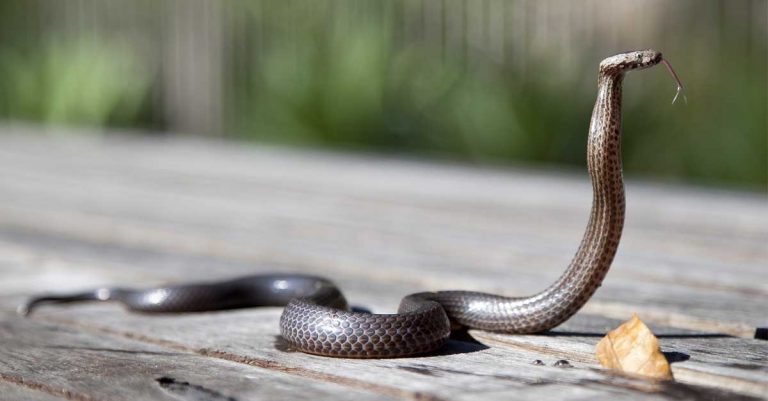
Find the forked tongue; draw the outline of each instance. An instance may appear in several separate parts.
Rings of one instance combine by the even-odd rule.
[[[673,77],[677,84],[677,91],[671,103],[674,104],[678,97],[681,93],[685,103],[687,104],[687,97],[685,96],[683,84],[681,82],[678,76],[674,70],[671,65],[666,59],[662,59],[662,62],[668,70]]]

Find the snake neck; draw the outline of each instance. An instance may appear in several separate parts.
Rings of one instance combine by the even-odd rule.
[[[587,162],[593,190],[593,202],[588,224],[578,250],[566,271],[556,282],[539,296],[558,299],[555,308],[561,308],[561,313],[554,314],[560,322],[548,322],[556,325],[566,320],[580,309],[590,298],[601,284],[611,265],[617,250],[623,227],[625,214],[625,200],[620,147],[621,131],[621,103],[623,74],[610,74],[600,73],[598,80],[598,93],[590,124],[587,151]]]
[[[458,324],[476,328],[516,333],[534,333],[548,330],[567,320],[587,302],[601,284],[610,267],[617,250],[624,223],[625,204],[620,151],[622,74],[601,73],[598,80],[598,93],[589,129],[587,153],[588,168],[593,188],[593,202],[589,220],[581,243],[571,263],[561,277],[547,289],[531,297],[511,298],[489,294],[470,292],[439,292],[431,296],[445,308],[451,320]]]

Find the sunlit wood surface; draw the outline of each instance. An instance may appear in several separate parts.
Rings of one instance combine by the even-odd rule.
[[[575,318],[546,335],[506,335],[474,331],[454,340],[438,355],[406,359],[358,361],[304,355],[287,349],[278,337],[279,308],[164,316],[131,314],[113,304],[48,307],[27,320],[16,315],[15,306],[34,293],[75,291],[101,286],[151,286],[163,283],[218,279],[263,272],[306,272],[334,278],[354,304],[379,312],[393,312],[403,294],[424,290],[471,289],[513,295],[525,295],[543,288],[561,273],[578,244],[588,216],[592,190],[585,173],[508,169],[488,169],[369,156],[337,154],[182,138],[87,134],[75,137],[40,128],[4,126],[0,136],[0,399],[62,400],[198,400],[303,399],[512,400],[760,399],[768,393],[768,341],[754,338],[756,329],[768,326],[768,203],[764,195],[707,189],[656,185],[629,180],[626,230],[615,263],[599,292]],[[606,332],[636,312],[659,336],[676,378],[675,383],[655,383],[614,375],[598,367],[593,347]],[[551,366],[561,358],[570,361],[570,369]]]

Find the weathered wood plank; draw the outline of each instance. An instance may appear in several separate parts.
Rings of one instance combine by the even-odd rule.
[[[225,240],[240,239],[250,243],[256,240],[265,248],[278,250],[282,247],[306,248],[315,253],[324,250],[328,253],[354,252],[357,247],[368,253],[373,242],[390,244],[384,251],[405,249],[408,254],[399,257],[421,257],[413,262],[441,269],[447,260],[464,269],[470,266],[500,270],[525,271],[527,275],[538,271],[554,274],[567,262],[585,217],[572,218],[570,226],[562,227],[565,216],[585,216],[586,213],[556,213],[546,205],[510,208],[492,213],[479,225],[471,221],[477,209],[462,212],[459,219],[455,210],[449,210],[437,216],[423,216],[425,208],[395,208],[361,204],[322,196],[314,201],[301,194],[290,197],[275,197],[273,188],[252,194],[236,181],[226,199],[239,198],[243,202],[212,202],[204,197],[205,189],[199,185],[210,185],[210,178],[200,181],[190,196],[162,196],[164,190],[155,185],[137,193],[126,192],[125,185],[110,188],[110,181],[121,181],[119,173],[104,176],[101,181],[83,183],[77,180],[89,175],[84,171],[69,174],[76,181],[55,184],[62,177],[50,176],[50,182],[43,182],[25,198],[17,199],[14,205],[34,205],[26,212],[32,216],[48,212],[39,202],[72,203],[83,206],[69,212],[85,209],[92,210],[83,217],[96,217],[92,211],[107,208],[107,216],[121,223],[126,219],[155,223],[153,228],[161,230],[176,228],[203,236],[215,235]],[[713,244],[706,242],[676,258],[674,254],[686,249],[692,238],[684,237],[672,242],[669,236],[662,236],[654,243],[640,243],[636,251],[632,251],[632,223],[629,228],[616,264],[625,268],[615,269],[610,278],[620,279],[627,270],[631,282],[656,281],[682,283],[708,289],[729,289],[739,292],[766,294],[762,265],[766,258],[765,235],[758,236],[752,249],[742,249],[745,240],[718,226],[719,235],[713,241],[727,244],[716,247],[720,261],[711,259]],[[329,212],[356,211],[352,216],[329,216],[326,210],[319,210],[313,206],[330,203],[335,206]],[[83,188],[98,188],[97,193],[115,193],[112,197],[83,196]],[[19,180],[16,174],[6,188],[13,188],[14,182],[26,185],[35,180]],[[188,185],[173,186],[172,191],[185,193]],[[538,221],[514,219],[518,215],[531,215]],[[9,208],[5,214],[18,217],[18,209]],[[647,233],[643,237],[644,242],[660,236]],[[340,244],[362,245],[348,249],[340,248]],[[695,233],[708,231],[694,226],[690,231]],[[481,204],[483,216],[487,214],[487,204]],[[176,180],[191,181],[185,176],[176,176]],[[368,243],[359,244],[362,232]],[[67,191],[71,192],[70,198],[61,198]],[[692,222],[707,220],[693,216]],[[131,187],[140,185],[141,180],[134,181]],[[295,247],[306,242],[313,246]],[[632,252],[630,260],[622,255]],[[489,220],[495,224],[489,232]],[[120,210],[133,209],[126,215]],[[723,253],[730,250],[735,252],[729,256]],[[676,244],[670,253],[669,243]],[[268,205],[278,205],[277,211]],[[45,193],[47,187],[54,193]],[[743,274],[733,274],[735,269]]]
[[[443,259],[427,258],[421,253],[402,248],[386,248],[392,252],[370,251],[353,246],[342,249],[324,250],[316,241],[298,242],[291,240],[280,241],[286,236],[264,234],[273,238],[233,237],[225,240],[213,239],[225,234],[193,235],[189,231],[169,230],[156,226],[142,226],[124,219],[115,226],[115,220],[83,215],[65,215],[63,222],[60,215],[53,215],[38,211],[29,215],[22,228],[28,230],[31,225],[40,225],[32,231],[56,232],[61,235],[103,244],[115,243],[131,246],[149,247],[155,250],[213,256],[264,264],[275,264],[309,271],[334,272],[338,275],[381,280],[396,280],[429,289],[464,288],[516,295],[526,294],[532,288],[543,288],[559,274],[535,259],[509,267],[492,263],[471,269],[474,280],[466,281],[470,263],[457,264],[454,255],[446,255]],[[768,303],[768,296],[758,291],[734,291],[730,288],[713,288],[705,286],[687,286],[684,280],[676,280],[672,277],[647,283],[633,279],[623,279],[614,275],[624,266],[619,260],[592,304],[594,313],[617,310],[617,304],[621,313],[631,313],[633,308],[644,307],[651,318],[688,328],[703,329],[718,327],[731,334],[752,336],[755,327],[766,324],[761,299]],[[690,320],[675,318],[671,313],[696,317],[704,323],[698,325],[690,324]],[[410,273],[416,268],[427,274],[415,276]],[[707,324],[708,320],[721,320],[724,324]],[[254,249],[254,242],[264,246]],[[520,265],[536,269],[520,269]]]
[[[178,276],[178,269],[183,269],[185,277],[210,278],[210,271],[222,272],[222,276],[232,276],[240,274],[249,274],[255,271],[294,271],[305,266],[290,264],[277,265],[265,263],[257,258],[238,258],[222,260],[215,258],[185,255],[175,252],[154,252],[123,246],[106,245],[102,243],[79,242],[34,233],[30,234],[6,232],[0,227],[0,238],[14,239],[33,247],[42,246],[48,251],[53,251],[74,263],[91,266],[90,274],[95,275],[110,267],[121,273],[121,277],[114,277],[112,281],[104,280],[103,284],[131,282],[130,276],[141,277],[149,283],[156,283],[159,278],[172,281]],[[650,320],[674,326],[713,332],[722,332],[750,337],[754,334],[754,326],[727,324],[710,319],[692,319],[683,314],[675,314],[675,304],[667,308],[649,307],[638,294],[642,294],[638,289],[623,296],[623,303],[613,304],[591,301],[585,311],[622,319],[633,313],[641,313]],[[465,280],[460,274],[448,275],[452,282],[444,279],[442,284],[419,277],[415,280],[405,280],[401,277],[373,273],[362,275],[353,268],[342,272],[339,277],[353,281],[376,278],[375,292],[383,291],[386,285],[408,285],[396,298],[400,297],[407,291],[416,291],[426,288],[467,288],[482,289],[499,292],[509,292],[506,288],[502,288],[489,277],[476,274],[472,281]],[[737,310],[745,308],[735,300],[727,301],[726,297],[714,298],[725,304],[714,306],[738,316]],[[749,303],[761,317],[760,302],[741,300]],[[334,269],[335,263],[324,271],[308,270],[320,274],[327,274]],[[542,283],[521,280],[532,288]],[[684,295],[691,293],[674,294],[686,302]],[[667,293],[659,293],[658,298],[669,297]],[[390,300],[389,305],[394,306],[397,300]],[[88,287],[88,282],[83,282],[84,287]],[[38,286],[38,291],[47,288]],[[27,253],[38,252],[28,249]],[[651,287],[650,291],[660,291]],[[519,280],[512,283],[520,285]],[[111,259],[116,259],[117,265]]]
[[[496,335],[497,341],[487,342],[489,348],[454,340],[439,354],[427,357],[376,361],[331,360],[297,353],[285,353],[278,339],[279,308],[266,311],[244,311],[165,318],[150,318],[124,314],[115,308],[91,306],[63,311],[41,313],[40,319],[163,344],[180,344],[201,354],[261,366],[279,365],[286,369],[300,368],[318,372],[333,371],[336,376],[405,389],[413,392],[430,393],[443,398],[455,398],[491,391],[511,390],[525,395],[524,385],[540,382],[567,383],[590,381],[597,385],[595,396],[613,391],[604,372],[598,370],[593,356],[594,346],[573,341],[570,336],[510,336]],[[720,339],[715,344],[732,350],[739,349],[739,354],[708,354],[693,347],[708,347],[706,335],[693,334],[681,345],[673,340],[674,335],[661,338],[666,350],[688,355],[693,359],[672,364],[680,382],[712,386],[754,396],[762,395],[768,387],[760,366],[760,344],[752,344],[751,349],[738,341],[759,341],[733,338],[736,343]],[[550,364],[561,358],[568,359],[575,368],[564,373],[559,369],[531,367],[531,362],[538,358]],[[413,373],[429,376],[428,372],[442,372],[439,376],[415,382]],[[486,338],[472,333],[482,341]],[[700,359],[703,354],[710,360]],[[518,345],[510,349],[509,344]]]
[[[757,396],[768,394],[768,349],[762,340],[746,339],[705,333],[682,331],[663,326],[651,325],[654,332],[660,339],[662,349],[672,361],[672,370],[677,380],[689,383],[725,388]],[[621,322],[593,315],[581,314],[546,336],[523,335],[511,336],[472,330],[472,336],[489,345],[504,345],[538,350],[553,357],[567,357],[582,362],[593,362],[595,346],[607,330],[616,327]],[[604,326],[606,330],[594,330]],[[556,339],[547,338],[554,335]]]
[[[35,389],[34,384],[17,384],[10,382],[4,381],[4,379],[0,377],[0,399],[7,400],[43,401],[62,401],[67,399],[65,398],[52,395],[41,390]]]
[[[67,161],[49,161],[51,150],[38,143],[38,157],[31,157],[28,152],[16,157],[16,171],[23,179],[37,169],[52,182],[40,182],[41,187],[60,191],[59,199],[69,191],[75,194],[74,201],[89,202],[82,198],[82,188],[100,188],[93,201],[115,201],[98,198],[114,192],[126,203],[142,203],[142,199],[160,208],[139,208],[138,213],[152,213],[155,220],[166,212],[182,213],[181,219],[185,225],[201,222],[234,230],[241,229],[252,218],[262,223],[265,216],[293,219],[311,225],[331,218],[349,224],[362,219],[363,227],[400,229],[397,236],[410,230],[411,215],[436,210],[443,213],[438,229],[461,227],[469,223],[471,228],[487,229],[468,218],[479,219],[483,225],[493,224],[495,231],[482,233],[490,235],[500,230],[515,230],[522,225],[523,235],[553,223],[558,229],[549,228],[544,231],[552,235],[564,230],[563,239],[573,238],[569,230],[580,233],[589,201],[588,182],[561,177],[554,178],[537,174],[517,174],[450,168],[435,171],[427,166],[414,163],[379,162],[375,167],[355,158],[328,159],[323,155],[275,151],[280,160],[258,148],[245,153],[241,150],[212,147],[221,153],[211,156],[211,147],[183,141],[176,152],[157,151],[128,141],[123,147],[151,154],[146,166],[135,166],[120,158],[106,157],[88,146],[62,158]],[[640,185],[636,197],[642,197],[633,208],[643,210],[629,213],[639,215],[637,227],[628,227],[628,232],[644,227],[653,232],[675,231],[688,236],[674,246],[677,251],[688,249],[691,238],[710,239],[695,249],[706,251],[712,243],[725,242],[738,250],[752,236],[754,256],[765,258],[764,242],[766,234],[761,225],[768,217],[761,198],[741,195],[737,202],[720,193],[678,193]],[[192,218],[201,206],[205,206],[218,217],[214,222],[206,215]],[[196,161],[195,166],[181,166],[182,161],[165,166],[174,156],[187,164],[190,156]],[[22,202],[44,201],[49,198],[33,194]],[[16,180],[8,185],[30,185],[36,179]],[[127,152],[113,144],[105,147],[111,152]],[[332,178],[327,170],[335,167],[341,173]],[[567,199],[552,200],[552,194],[560,192]],[[184,207],[175,209],[162,207],[175,202]],[[363,172],[352,177],[343,169]],[[307,195],[319,198],[319,202],[309,202]],[[371,210],[398,213],[370,214]],[[455,219],[457,211],[468,215]],[[660,238],[657,243],[668,243],[668,238]],[[646,233],[644,241],[656,238]],[[136,196],[126,196],[137,189]],[[402,189],[403,182],[412,186]],[[231,202],[237,197],[243,202]],[[309,210],[311,219],[305,222]]]
[[[399,394],[395,391],[382,395],[379,388],[362,384],[355,386],[334,384],[325,380],[288,374],[276,369],[256,367],[217,358],[209,358],[181,349],[176,349],[123,338],[85,333],[80,329],[3,315],[0,327],[0,383],[14,384],[71,400],[201,400],[228,401],[242,399],[261,399],[272,400],[289,394],[292,399],[377,399],[382,400],[408,398],[408,394]]]
[[[407,394],[420,394],[447,399],[472,399],[481,394],[493,394],[500,399],[506,399],[513,393],[521,399],[533,398],[526,395],[530,391],[540,395],[535,385],[551,384],[558,388],[545,399],[573,395],[588,396],[592,398],[612,398],[618,392],[626,397],[668,399],[663,391],[642,389],[643,381],[630,379],[641,390],[628,391],[609,374],[596,368],[594,361],[574,357],[582,352],[569,354],[573,368],[567,369],[551,367],[558,357],[544,353],[534,347],[509,348],[502,346],[485,347],[453,340],[440,354],[416,358],[365,361],[337,360],[288,352],[279,344],[277,325],[280,311],[274,307],[267,311],[241,311],[155,319],[123,314],[114,308],[99,306],[82,307],[73,315],[73,310],[54,314],[46,313],[37,318],[75,328],[118,335],[196,352],[201,355],[263,367],[270,367],[314,377],[321,377],[337,382],[362,382],[389,391],[396,388]],[[752,393],[754,382],[728,376],[712,375],[746,384],[732,392],[722,389],[724,395],[737,398]],[[545,360],[548,366],[531,366],[535,359]],[[586,389],[577,389],[566,384],[588,384]],[[547,345],[556,349],[560,347],[558,342]],[[107,322],[100,318],[107,316]]]
[[[242,147],[196,140],[152,140],[118,137],[67,140],[29,136],[25,129],[0,127],[0,191],[0,309],[9,312],[26,295],[39,291],[72,290],[110,284],[145,286],[164,282],[214,278],[269,271],[299,271],[336,276],[352,301],[379,312],[392,312],[402,294],[429,289],[463,288],[518,295],[549,284],[568,262],[586,221],[591,191],[585,177],[526,171],[499,171],[257,147]],[[398,360],[358,361],[328,359],[287,352],[276,338],[278,309],[157,317],[127,314],[113,305],[77,306],[44,310],[31,322],[0,315],[0,324],[38,345],[54,340],[41,338],[42,326],[70,332],[66,344],[112,342],[182,354],[190,361],[225,364],[279,375],[280,390],[236,387],[229,375],[216,382],[182,379],[133,385],[125,378],[134,395],[151,390],[151,397],[194,397],[168,393],[169,389],[225,389],[243,389],[237,397],[260,398],[286,390],[308,397],[313,391],[306,383],[323,387],[321,399],[354,389],[357,398],[509,399],[558,399],[565,397],[609,399],[756,398],[766,394],[765,347],[763,341],[719,336],[722,332],[750,338],[756,326],[768,326],[762,305],[768,302],[768,204],[762,195],[660,187],[630,182],[627,229],[616,263],[604,285],[583,312],[549,336],[508,336],[479,332],[470,333],[489,347],[464,339],[453,340],[441,355]],[[613,376],[598,368],[591,354],[599,336],[632,313],[637,312],[661,334],[662,348],[688,357],[673,364],[677,384],[659,385]],[[45,373],[66,389],[88,389],[75,373],[53,370]],[[72,362],[86,371],[110,366],[111,354],[91,361],[79,355]],[[145,356],[123,353],[130,377],[150,378],[134,372],[147,362]],[[565,356],[576,368],[564,369],[529,365],[534,358],[550,363]],[[32,343],[12,347],[19,362],[38,351]],[[75,394],[100,399],[111,394],[99,388]],[[193,362],[169,363],[163,369],[193,370]],[[39,372],[29,365],[23,377],[35,383]]]
[[[279,308],[206,314],[149,316],[127,314],[118,307],[89,305],[63,308],[48,307],[37,315],[38,319],[80,329],[137,339],[153,344],[167,344],[204,355],[262,366],[280,365],[284,369],[304,368],[319,374],[331,370],[346,381],[354,378],[380,384],[381,369],[386,369],[392,387],[399,381],[408,382],[413,377],[389,371],[400,370],[425,375],[430,371],[438,371],[445,380],[434,380],[415,388],[403,387],[411,392],[432,393],[440,397],[459,396],[463,388],[475,392],[494,389],[501,397],[506,381],[514,381],[519,385],[540,381],[547,382],[574,381],[574,378],[550,377],[548,371],[532,372],[533,376],[509,374],[521,370],[530,371],[530,362],[538,358],[551,363],[564,357],[581,369],[598,369],[593,355],[595,342],[606,332],[617,325],[618,321],[581,314],[556,330],[559,335],[541,336],[500,336],[480,332],[472,334],[482,341],[489,339],[490,350],[477,344],[455,340],[440,356],[392,361],[340,361],[297,354],[286,354],[278,338]],[[690,332],[659,326],[653,328],[662,335],[663,350],[687,355],[689,359],[673,363],[673,370],[681,382],[733,390],[741,394],[754,395],[768,388],[765,372],[765,348],[761,341]],[[416,291],[395,285],[383,285],[375,291],[370,291],[370,286],[346,279],[343,284],[351,299],[363,302],[362,306],[379,311],[391,309],[404,291]],[[70,266],[61,261],[49,266],[47,274],[56,278],[55,269],[71,273],[74,280],[85,275],[75,273],[80,269],[92,272],[93,266]],[[109,264],[99,280],[109,280],[109,274],[122,275],[119,265]],[[22,297],[16,296],[2,304],[9,308],[21,301]],[[592,382],[609,379],[588,377],[579,379]],[[194,271],[186,279],[193,279],[204,272]],[[133,280],[144,283],[148,278],[143,274]],[[73,286],[72,280],[64,280],[62,284]],[[40,286],[33,282],[25,282],[29,286]],[[610,386],[600,391],[612,392]],[[447,393],[435,392],[445,387]],[[18,261],[22,257],[17,256],[10,259]],[[133,279],[123,277],[129,284]],[[485,376],[481,380],[472,375]],[[466,359],[472,353],[474,360]],[[14,286],[24,285],[17,281]]]
[[[36,197],[37,191],[50,192],[54,199],[65,204],[81,200],[81,211],[89,202],[106,201],[120,208],[142,217],[158,220],[180,220],[183,225],[208,224],[242,230],[244,224],[232,226],[227,224],[240,218],[261,220],[266,216],[296,220],[308,224],[343,222],[354,227],[407,231],[403,225],[413,218],[429,218],[441,229],[467,225],[471,228],[485,230],[489,234],[519,230],[520,224],[525,223],[523,234],[552,231],[552,227],[580,231],[586,213],[589,201],[585,182],[563,179],[541,178],[542,183],[524,182],[521,192],[537,187],[538,196],[528,200],[515,200],[507,196],[491,199],[496,192],[487,187],[485,196],[476,200],[450,199],[455,194],[445,190],[442,196],[449,197],[450,202],[427,199],[415,203],[404,193],[400,201],[378,198],[360,183],[346,182],[358,192],[350,194],[330,192],[336,188],[322,190],[288,181],[285,185],[296,185],[295,189],[287,189],[256,177],[252,180],[226,179],[220,176],[201,177],[155,170],[133,172],[126,181],[127,171],[103,172],[95,175],[86,171],[105,168],[97,163],[69,171],[68,166],[46,165],[44,161],[25,158],[16,165],[7,166],[17,179],[7,181],[8,196],[22,196],[16,203],[46,204],[46,198]],[[749,231],[740,229],[736,238],[730,236],[716,237],[731,232],[739,219],[725,219],[729,224],[719,224],[714,232],[708,232],[695,223],[708,220],[711,215],[695,214],[686,222],[671,223],[656,218],[649,223],[644,219],[628,229],[637,230],[645,226],[650,232],[684,229],[685,240],[698,239],[703,247],[721,241],[738,246],[750,243]],[[574,199],[557,202],[545,201],[546,197],[557,193],[557,188],[568,198],[577,196],[585,201],[579,202]],[[214,214],[224,220],[210,221],[204,216],[195,217],[196,208]],[[650,206],[658,213],[662,202],[638,202],[637,208]],[[89,199],[83,199],[82,188],[99,188]],[[416,181],[419,188],[443,177],[437,176]],[[499,180],[495,185],[520,186],[515,179]],[[752,239],[753,247],[761,245],[765,232]],[[171,203],[188,206],[177,210],[164,210]],[[649,210],[637,216],[653,218],[654,210]],[[37,174],[25,166],[40,164]],[[690,244],[680,243],[676,251],[685,250]],[[759,223],[764,210],[759,210],[755,217]],[[671,205],[684,199],[667,199]],[[467,184],[473,184],[474,177],[466,177]],[[149,203],[161,208],[141,207]],[[460,221],[453,218],[458,212],[462,215]],[[646,234],[645,242],[656,238]],[[426,233],[435,232],[427,225]],[[253,169],[267,167],[256,164]],[[382,216],[370,211],[382,211]],[[316,197],[318,202],[307,202]],[[173,212],[169,217],[163,211]],[[384,225],[391,217],[396,219]],[[284,168],[278,164],[272,168]]]
[[[354,157],[253,147],[243,149],[218,143],[175,140],[171,143],[114,138],[107,141],[58,142],[5,134],[2,141],[7,144],[2,151],[4,166],[17,173],[35,178],[47,177],[83,185],[98,184],[149,188],[159,193],[178,191],[216,197],[237,195],[247,199],[259,196],[294,195],[293,199],[301,201],[306,194],[341,200],[345,199],[408,206],[423,206],[456,209],[470,209],[480,219],[519,208],[535,207],[529,212],[544,211],[536,218],[551,216],[551,209],[557,209],[556,222],[564,218],[578,222],[577,230],[586,216],[575,211],[588,211],[590,190],[583,176],[553,175],[527,171],[500,171],[460,168],[448,165],[437,166],[412,162],[362,159]],[[763,224],[767,219],[763,197],[690,189],[684,191],[632,183],[633,197],[639,198],[633,213],[650,219],[637,222],[638,226],[653,230],[672,230],[695,236],[716,236],[724,228],[731,228],[740,237],[757,234],[764,238]],[[264,202],[250,206],[254,209],[279,205]],[[553,193],[560,194],[563,198],[552,198]],[[714,231],[700,230],[712,226]]]

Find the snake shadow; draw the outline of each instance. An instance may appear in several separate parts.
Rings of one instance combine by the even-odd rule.
[[[489,347],[479,342],[470,335],[466,329],[452,330],[448,343],[433,355],[448,355],[472,353],[489,349]]]

